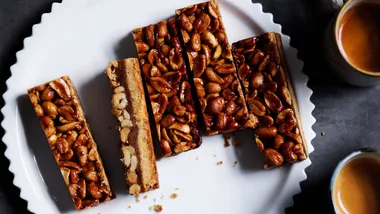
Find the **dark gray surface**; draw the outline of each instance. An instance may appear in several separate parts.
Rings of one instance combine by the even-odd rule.
[[[329,0],[252,0],[263,4],[264,11],[273,13],[275,21],[283,26],[283,32],[291,37],[291,44],[299,50],[299,56],[305,63],[304,71],[310,78],[308,86],[314,91],[312,102],[317,106],[313,113],[317,121],[313,128],[317,135],[312,142],[316,150],[310,156],[313,163],[306,171],[308,179],[301,183],[302,193],[295,196],[295,206],[287,209],[286,213],[332,213],[329,201],[329,183],[332,172],[338,161],[353,150],[363,147],[380,147],[378,140],[380,136],[380,115],[379,111],[380,101],[379,97],[380,91],[380,86],[368,88],[358,88],[349,86],[338,81],[328,69],[323,60],[321,41],[324,29],[334,13]],[[15,53],[22,48],[22,42],[24,38],[30,36],[33,24],[39,23],[42,13],[50,12],[51,3],[60,1],[44,0],[0,0],[0,73],[1,77],[0,88],[1,94],[6,90],[5,81],[10,75],[9,67],[16,62]],[[0,213],[26,213],[26,202],[19,197],[20,192],[18,188],[13,185],[13,176],[8,170],[9,162],[3,155],[5,148],[4,144],[0,142]],[[4,101],[1,99],[0,107],[4,106]],[[326,136],[321,136],[321,132],[325,132]],[[1,129],[0,136],[3,136],[3,130]]]

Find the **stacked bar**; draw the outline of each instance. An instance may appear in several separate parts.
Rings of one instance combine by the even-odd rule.
[[[265,168],[282,166],[285,163],[294,163],[306,159],[307,155],[307,144],[303,132],[296,98],[288,71],[282,45],[281,36],[277,33],[266,33],[257,37],[248,38],[234,43],[232,49],[238,71],[239,78],[242,82],[246,101],[250,113],[258,117],[259,123],[258,127],[255,132],[256,134],[255,140],[258,147],[264,155],[267,162]]]
[[[179,22],[181,37],[186,51],[190,69],[193,75],[193,80],[195,85],[206,130],[206,135],[214,135],[225,132],[228,132],[249,127],[255,127],[257,123],[257,119],[253,115],[249,116],[239,80],[237,76],[230,45],[229,44],[218,6],[217,1],[209,1],[176,10],[177,21]]]
[[[109,79],[113,91],[112,104],[112,114],[117,120],[117,128],[120,138],[120,143],[122,154],[122,162],[125,172],[125,178],[130,194],[139,194],[153,189],[157,189],[159,185],[152,140],[144,91],[140,71],[138,59],[134,58],[111,61],[106,69],[106,73]]]
[[[197,117],[195,112],[194,103],[189,82],[185,63],[176,25],[176,20],[173,18],[167,21],[162,21],[154,25],[150,25],[142,28],[134,29],[133,35],[137,49],[145,85],[150,98],[150,102],[154,117],[154,122],[156,129],[156,134],[162,153],[158,155],[167,157],[173,155],[199,147],[201,143],[201,139],[197,127]]]
[[[28,94],[36,114],[44,131],[61,172],[75,205],[76,209],[79,210],[99,204],[112,199],[114,195],[109,184],[103,165],[101,158],[98,152],[97,147],[86,119],[78,96],[76,90],[69,77],[65,76],[27,90]]]

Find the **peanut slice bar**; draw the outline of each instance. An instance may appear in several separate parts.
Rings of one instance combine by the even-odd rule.
[[[117,129],[119,132],[122,155],[122,162],[125,172],[125,178],[130,194],[139,194],[159,187],[158,177],[152,140],[144,91],[140,71],[138,59],[133,58],[111,61],[106,70],[106,74],[108,77],[113,91],[112,104],[112,114],[118,120],[117,125]]]
[[[281,36],[277,33],[269,32],[256,37],[248,38],[234,43],[232,49],[238,71],[238,74],[244,88],[244,92],[250,114],[252,114],[258,117],[259,125],[255,132],[256,134],[255,140],[258,147],[265,157],[266,161],[265,168],[276,167],[280,166],[285,163],[293,163],[307,159],[308,154],[307,150],[307,146],[302,127],[297,101],[288,70],[282,44]]]
[[[157,24],[135,29],[133,35],[137,49],[145,85],[148,92],[153,113],[156,130],[153,131],[159,142],[159,147],[162,151],[158,151],[157,158],[166,157],[174,155],[193,149],[198,148],[201,144],[201,138],[197,126],[197,117],[195,112],[194,101],[191,92],[191,87],[189,82],[182,50],[179,38],[175,18],[162,21]]]
[[[64,76],[27,90],[28,94],[36,114],[44,131],[68,189],[77,210],[81,210],[85,208],[94,206],[112,199],[115,197],[108,181],[104,167],[95,142],[88,124],[76,90],[72,82],[68,76]]]
[[[185,47],[188,62],[193,75],[193,79],[196,89],[205,126],[207,135],[213,135],[225,132],[229,132],[248,127],[255,127],[257,123],[256,118],[250,118],[248,112],[239,80],[237,76],[230,45],[228,41],[217,2],[216,0],[193,5],[180,9],[176,10],[176,14],[180,29],[181,37]]]

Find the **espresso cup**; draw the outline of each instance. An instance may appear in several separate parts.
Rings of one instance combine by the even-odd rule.
[[[323,46],[324,46],[324,54],[331,69],[339,79],[351,85],[364,87],[368,86],[372,86],[380,83],[380,0],[349,0],[343,5],[331,21],[325,31]],[[362,15],[355,17],[358,14]]]
[[[336,167],[332,176],[330,184],[330,197],[334,210],[336,214],[345,214],[366,213],[371,214],[380,213],[380,151],[373,148],[364,148],[353,152],[348,155],[342,160],[339,163]]]

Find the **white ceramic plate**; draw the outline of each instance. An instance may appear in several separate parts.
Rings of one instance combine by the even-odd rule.
[[[173,0],[150,1],[100,0],[66,0],[59,4],[53,4],[52,13],[42,15],[41,23],[33,27],[33,35],[24,41],[24,50],[17,53],[17,63],[11,68],[12,76],[7,82],[8,90],[4,95],[6,104],[2,111],[4,118],[2,125],[6,132],[3,141],[8,146],[5,154],[11,162],[9,168],[15,175],[14,184],[21,188],[21,197],[28,201],[28,209],[33,212],[42,214],[67,213],[76,213],[50,149],[26,95],[26,89],[66,74],[71,77],[80,95],[113,188],[117,195],[116,199],[85,211],[81,214],[94,213],[150,213],[149,207],[155,204],[161,204],[165,213],[226,213],[254,213],[263,214],[284,213],[285,208],[292,205],[292,196],[300,192],[299,182],[307,178],[304,169],[312,163],[309,159],[296,164],[269,171],[263,170],[263,161],[250,136],[250,131],[239,132],[238,137],[243,138],[241,147],[231,146],[225,149],[222,136],[203,137],[203,145],[198,149],[158,162],[160,189],[141,195],[141,202],[137,203],[135,197],[126,194],[119,157],[117,134],[114,129],[115,122],[110,112],[111,91],[104,71],[108,61],[133,56],[135,49],[130,32],[135,28],[157,22],[174,15],[174,10],[200,1],[194,0],[179,1]],[[272,15],[263,12],[260,4],[253,4],[248,0],[219,1],[219,4],[230,43],[269,31],[281,32],[281,26],[274,23]],[[307,86],[307,78],[302,72],[303,64],[296,56],[297,51],[289,45],[289,37],[282,35],[283,43],[298,99],[306,137],[309,144],[309,152],[314,151],[310,141],[316,136],[311,127],[315,121],[311,113],[314,107],[310,100],[312,92]],[[169,196],[175,191],[179,197],[172,200]],[[223,161],[223,165],[217,165],[217,161]],[[234,160],[239,163],[234,167]]]

